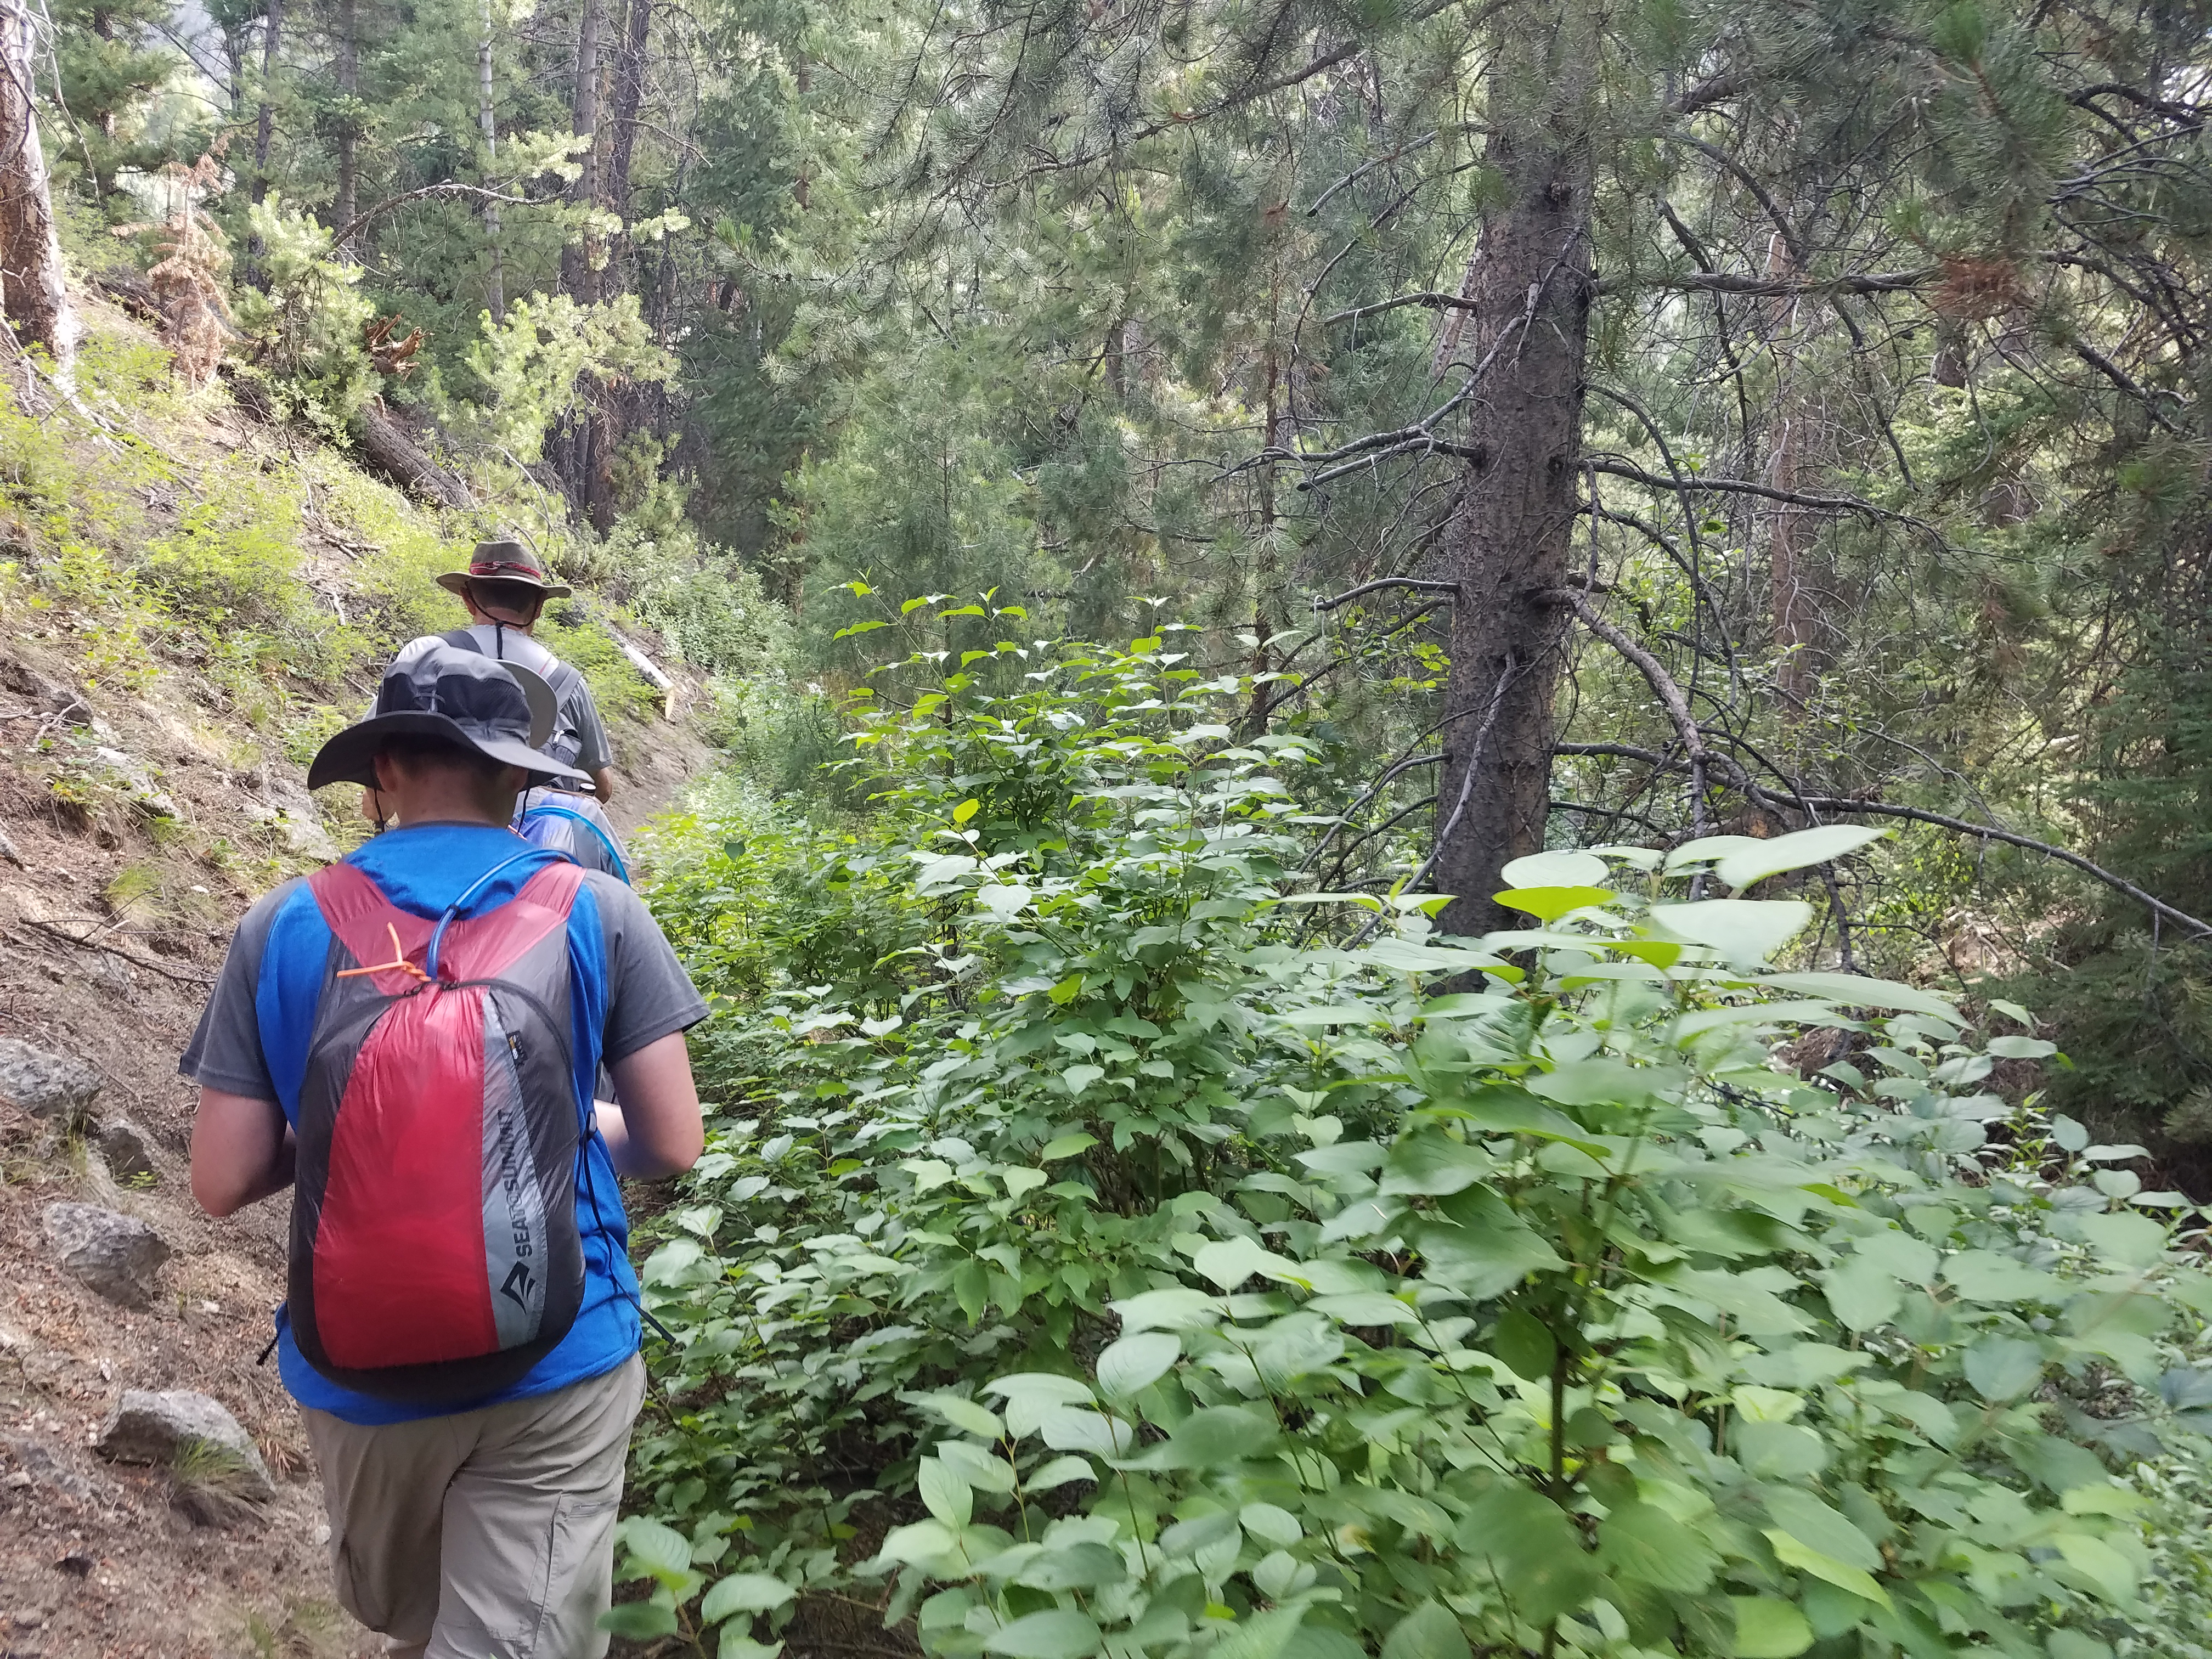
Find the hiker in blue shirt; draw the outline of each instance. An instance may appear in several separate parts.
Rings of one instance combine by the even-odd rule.
[[[216,1217],[295,1185],[289,1300],[276,1319],[281,1376],[301,1406],[326,1495],[339,1599],[398,1654],[446,1659],[597,1659],[607,1644],[596,1623],[610,1601],[611,1541],[630,1426],[642,1392],[638,1296],[617,1176],[662,1176],[690,1167],[703,1139],[683,1033],[706,1009],[641,902],[623,883],[528,843],[507,828],[518,791],[574,772],[549,757],[520,678],[493,658],[441,645],[389,672],[371,717],[337,735],[314,759],[308,782],[372,786],[393,806],[398,823],[339,863],[269,894],[244,919],[180,1069],[202,1086],[191,1157],[194,1194]],[[592,1098],[603,1060],[622,1104]]]

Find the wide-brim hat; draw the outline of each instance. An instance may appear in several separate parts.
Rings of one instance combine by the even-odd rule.
[[[589,777],[540,750],[552,727],[554,699],[545,682],[530,670],[441,642],[413,659],[392,666],[380,684],[371,716],[339,732],[323,744],[309,767],[307,784],[311,789],[341,782],[377,787],[374,758],[390,738],[408,735],[441,738],[526,771],[530,787],[562,779],[588,784]]]
[[[442,573],[435,580],[439,586],[459,595],[465,592],[471,580],[507,582],[535,587],[547,599],[568,596],[573,590],[566,584],[547,580],[535,554],[522,544],[513,540],[496,540],[477,543],[467,570]]]

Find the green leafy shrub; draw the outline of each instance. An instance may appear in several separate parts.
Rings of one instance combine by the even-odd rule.
[[[252,233],[263,246],[259,261],[267,288],[242,287],[235,296],[237,325],[252,343],[253,362],[264,376],[284,414],[304,416],[334,438],[375,390],[376,376],[363,343],[362,329],[374,317],[374,306],[358,292],[362,268],[335,255],[331,230],[306,213],[285,205],[278,191],[247,210]]]
[[[881,1587],[884,1611],[941,1655],[1453,1659],[1484,1655],[2105,1655],[2145,1609],[2142,1496],[2114,1471],[2197,1436],[2212,1381],[2192,1364],[2212,1287],[2158,1216],[2187,1207],[2117,1167],[2136,1153],[1987,1091],[1992,1064],[2050,1052],[2030,1036],[1978,1038],[1951,1001],[1911,987],[1775,963],[1811,917],[1803,902],[1741,896],[1763,878],[1854,851],[1863,830],[1535,857],[1506,872],[1530,927],[1473,942],[1434,937],[1423,898],[1302,891],[1301,738],[1238,745],[1230,726],[1246,686],[1193,672],[1162,635],[1127,651],[1006,644],[882,675],[851,736],[878,809],[839,830],[795,822],[753,797],[665,838],[656,908],[718,1006],[695,1045],[713,1113],[708,1146],[644,1268],[649,1304],[678,1338],[660,1364],[674,1405],[640,1440],[627,1569],[659,1583],[617,1620],[630,1632],[721,1630],[724,1652],[761,1653],[798,1604],[754,1592]],[[1838,1055],[1808,1085],[1771,1056],[1810,1031]]]

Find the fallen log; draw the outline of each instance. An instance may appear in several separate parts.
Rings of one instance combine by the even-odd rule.
[[[363,457],[376,471],[433,504],[453,510],[469,510],[477,505],[464,480],[441,467],[377,400],[372,400],[357,413],[353,428]]]

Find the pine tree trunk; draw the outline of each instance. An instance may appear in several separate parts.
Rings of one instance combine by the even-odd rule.
[[[283,16],[283,0],[266,0],[259,94],[254,151],[254,166],[250,193],[253,205],[264,203],[268,191],[273,137],[274,91],[281,45]],[[260,264],[265,250],[261,237],[257,234],[249,239],[244,280],[255,288],[266,287]]]
[[[283,0],[268,0],[265,15],[260,93],[254,152],[255,169],[251,191],[252,201],[258,205],[264,201],[267,192],[273,135],[273,94],[280,51],[283,24]]]
[[[335,136],[336,185],[331,222],[342,238],[336,250],[342,255],[350,254],[350,239],[347,233],[358,212],[358,167],[359,129],[354,115],[359,91],[356,0],[338,0],[336,10],[337,29],[335,76],[343,106]]]
[[[1486,214],[1469,291],[1475,384],[1466,441],[1475,453],[1444,541],[1445,575],[1458,585],[1447,687],[1435,864],[1425,887],[1454,896],[1440,921],[1446,931],[1474,934],[1506,923],[1492,898],[1505,862],[1542,848],[1548,807],[1554,687],[1560,670],[1568,611],[1552,597],[1563,586],[1577,506],[1588,320],[1592,296],[1590,106],[1595,96],[1594,42],[1572,0],[1508,21],[1491,77],[1493,126],[1486,158],[1500,180],[1499,198]]]
[[[573,94],[573,133],[589,142],[577,158],[582,170],[570,191],[571,202],[594,210],[603,205],[601,176],[598,152],[601,42],[605,29],[606,0],[584,0],[579,36]],[[594,267],[599,253],[597,232],[588,232],[579,242],[564,248],[562,258],[564,286],[579,304],[591,305],[599,298],[599,272]]]
[[[606,199],[612,210],[628,222],[629,216],[629,179],[644,93],[645,64],[653,18],[653,0],[629,0],[626,38],[615,70],[611,111],[612,131],[605,191]]]
[[[493,171],[496,155],[497,131],[494,97],[494,20],[490,0],[484,0],[477,57],[479,121],[488,174]],[[483,210],[489,257],[486,301],[488,309],[495,323],[503,320],[504,305],[501,225],[498,202],[487,199]],[[496,178],[488,176],[487,183],[496,189]]]
[[[66,289],[40,133],[35,119],[33,21],[26,0],[0,0],[0,285],[4,285],[4,316],[22,343],[44,345],[59,372],[66,375],[73,362],[81,327]]]

